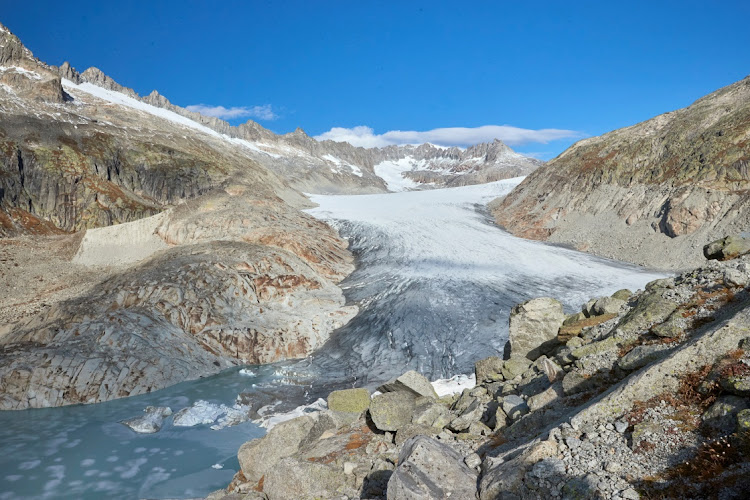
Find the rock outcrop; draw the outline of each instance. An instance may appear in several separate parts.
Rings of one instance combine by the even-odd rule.
[[[574,245],[578,249],[639,264],[670,269],[694,267],[702,262],[701,248],[707,241],[746,230],[750,223],[750,76],[700,99],[690,106],[601,136],[580,141],[533,173],[504,199],[491,205],[496,221],[517,236]]]

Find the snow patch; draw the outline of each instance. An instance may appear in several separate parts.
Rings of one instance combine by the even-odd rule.
[[[303,415],[318,412],[327,409],[327,404],[325,400],[321,398],[310,404],[300,406],[288,412],[276,414],[266,417],[264,415],[261,419],[253,420],[254,423],[269,430],[280,423],[296,418]]]
[[[410,179],[403,176],[403,172],[411,171],[417,169],[420,163],[424,164],[424,160],[416,160],[410,156],[394,161],[384,161],[374,166],[374,170],[376,175],[384,180],[389,191],[397,192],[413,190],[421,186]]]
[[[341,172],[341,167],[348,167],[351,171],[351,173],[359,177],[364,175],[359,167],[348,162],[346,162],[330,154],[326,154],[321,157],[326,160],[335,164],[338,168],[338,172]],[[332,172],[336,173],[336,170],[332,169]]]
[[[35,72],[21,67],[15,66],[0,66],[0,71],[11,71],[19,73],[24,75],[35,80],[41,80],[42,76]]]
[[[450,395],[463,392],[464,389],[473,389],[476,385],[476,379],[474,374],[469,375],[459,374],[447,379],[441,379],[431,382],[432,385],[439,397]]]

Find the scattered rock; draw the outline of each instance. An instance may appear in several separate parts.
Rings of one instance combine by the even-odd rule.
[[[465,464],[462,456],[445,444],[424,436],[415,436],[405,443],[398,458],[398,466],[388,482],[387,496],[388,500],[441,500],[446,498],[465,499],[472,499],[476,497],[477,487],[477,473]]]
[[[384,393],[402,391],[409,392],[416,396],[428,397],[429,398],[438,399],[438,396],[429,380],[418,372],[412,370],[401,375],[378,387],[378,391]]]

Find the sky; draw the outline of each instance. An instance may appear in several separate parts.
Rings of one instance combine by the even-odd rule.
[[[521,153],[549,160],[577,140],[643,121],[659,114],[686,106],[700,97],[750,75],[750,3],[746,1],[525,1],[422,2],[414,1],[174,1],[136,2],[0,0],[0,20],[42,61],[58,65],[67,60],[80,72],[92,65],[143,96],[156,89],[175,104],[223,118],[235,125],[251,119],[280,134],[299,128],[320,139],[345,140],[364,147],[420,142],[464,146],[499,138]]]

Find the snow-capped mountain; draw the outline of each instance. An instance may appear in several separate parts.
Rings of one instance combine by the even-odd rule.
[[[356,147],[344,142],[318,141],[308,135],[300,128],[290,133],[278,135],[251,120],[236,127],[219,118],[205,116],[175,105],[155,90],[143,98],[133,90],[121,85],[93,66],[80,74],[66,62],[59,67],[47,66],[50,70],[58,73],[65,84],[117,104],[133,107],[195,128],[199,126],[225,136],[228,140],[241,141],[248,147],[251,156],[265,166],[288,180],[292,186],[304,192],[317,193],[345,193],[395,191],[476,184],[527,175],[544,162],[517,153],[499,140],[462,149],[455,147],[448,148],[429,144],[366,148]]]

